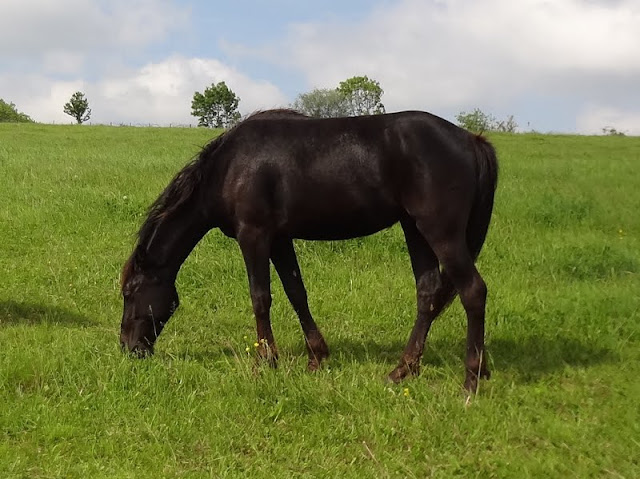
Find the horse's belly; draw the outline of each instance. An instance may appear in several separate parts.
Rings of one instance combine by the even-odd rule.
[[[393,225],[399,220],[400,214],[394,209],[379,209],[365,212],[343,212],[337,211],[332,215],[317,214],[310,214],[306,219],[299,218],[289,224],[290,235],[295,238],[311,240],[337,240],[355,238],[370,235]]]

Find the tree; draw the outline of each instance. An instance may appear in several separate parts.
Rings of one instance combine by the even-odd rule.
[[[232,126],[239,121],[241,116],[238,110],[238,106],[240,99],[223,81],[216,84],[212,83],[210,87],[206,88],[203,93],[197,92],[194,93],[192,104],[192,116],[199,117],[199,126],[220,128],[222,127],[227,128]]]
[[[469,113],[465,112],[464,111],[455,116],[459,126],[469,131],[480,134],[486,131],[490,131],[511,133],[515,133],[518,126],[512,114],[506,120],[500,121],[493,116],[485,113],[478,108]]]
[[[612,127],[603,127],[602,130],[603,135],[612,136],[625,136],[625,133],[616,129]]]
[[[88,101],[85,97],[83,92],[77,91],[72,95],[70,100],[64,106],[64,113],[74,117],[78,124],[82,124],[90,119],[91,111],[89,107]]]
[[[18,111],[15,104],[6,102],[2,99],[0,99],[0,122],[14,122],[27,123],[25,122],[33,123],[33,120],[27,115]]]
[[[469,131],[480,134],[486,131],[491,131],[493,125],[495,121],[494,117],[481,111],[478,107],[471,112],[460,112],[456,117],[459,126]]]
[[[380,114],[385,113],[385,108],[381,101],[381,97],[384,92],[378,81],[370,79],[366,76],[355,76],[339,83],[337,90],[344,98],[347,104],[348,111],[348,115],[353,116]]]
[[[319,118],[330,118],[348,116],[348,106],[342,94],[335,89],[315,89],[311,91],[299,95],[291,106],[296,110],[309,116]]]
[[[494,130],[500,132],[511,133],[515,133],[518,126],[512,114],[506,120],[502,121],[498,121],[495,123]]]

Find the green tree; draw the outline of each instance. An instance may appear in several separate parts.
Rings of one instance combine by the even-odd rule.
[[[232,126],[239,121],[240,117],[238,110],[238,106],[240,99],[233,91],[228,88],[225,82],[218,82],[205,89],[203,94],[195,91],[192,102],[192,116],[199,118],[199,126],[220,128],[223,127],[227,128]]]
[[[2,99],[0,99],[0,122],[21,122],[19,123],[31,122],[32,124],[33,120],[29,116],[24,113],[18,111],[15,104],[6,102]]]
[[[77,91],[72,95],[70,100],[64,106],[64,113],[65,113],[73,117],[77,122],[78,125],[89,120],[91,115],[91,110],[88,101],[85,97],[84,93]]]
[[[347,104],[348,115],[353,116],[380,114],[385,113],[385,108],[381,101],[381,97],[384,92],[377,80],[370,79],[366,76],[355,76],[339,83],[337,90],[344,98]]]
[[[319,118],[330,118],[348,116],[348,106],[343,95],[335,89],[315,89],[309,92],[300,94],[291,106],[296,110],[309,116]]]
[[[464,111],[455,116],[459,126],[469,131],[480,134],[487,131],[503,132],[510,133],[515,133],[518,126],[512,114],[505,120],[499,121],[494,116],[485,113],[478,108],[468,113]]]
[[[478,108],[477,108],[470,112],[460,112],[456,117],[459,126],[469,131],[476,133],[482,133],[486,131],[491,131],[493,126],[495,123],[495,117],[485,113]]]

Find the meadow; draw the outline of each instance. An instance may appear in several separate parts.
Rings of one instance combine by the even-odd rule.
[[[296,242],[296,247],[314,315],[333,353],[325,368],[313,375],[305,371],[306,355],[299,323],[274,273],[272,322],[282,358],[276,371],[255,362],[255,329],[243,263],[237,244],[215,230],[207,235],[184,264],[177,283],[182,305],[161,336],[154,357],[139,361],[121,354],[118,342],[122,305],[119,289],[120,269],[130,253],[147,208],[172,177],[215,133],[211,130],[20,124],[0,124],[0,478],[398,477],[527,477],[634,478],[640,474],[640,138],[525,134],[489,136],[498,151],[501,170],[493,222],[477,265],[488,283],[487,345],[492,377],[467,404],[462,391],[465,320],[458,300],[438,319],[431,330],[420,376],[397,386],[385,383],[385,375],[396,365],[415,318],[415,289],[401,230],[397,226],[373,236],[344,242]]]

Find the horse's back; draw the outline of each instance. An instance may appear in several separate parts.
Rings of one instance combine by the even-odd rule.
[[[435,116],[421,112],[404,112],[395,114],[331,119],[302,119],[297,118],[257,119],[241,124],[233,133],[227,154],[231,156],[226,188],[228,201],[234,204],[236,213],[243,218],[269,223],[293,237],[313,239],[335,239],[367,235],[385,228],[398,221],[405,212],[406,198],[424,199],[426,189],[446,179],[448,171],[459,167],[465,160],[455,157],[466,132]]]

